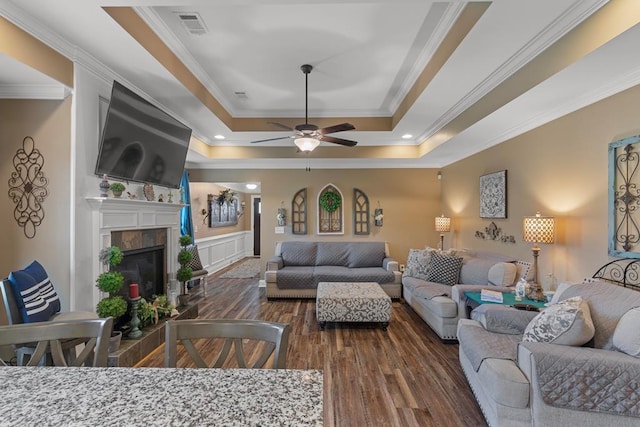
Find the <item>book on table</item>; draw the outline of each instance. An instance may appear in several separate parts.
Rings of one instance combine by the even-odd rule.
[[[503,301],[503,296],[501,292],[483,289],[482,291],[481,289],[481,301],[489,302],[502,303]]]

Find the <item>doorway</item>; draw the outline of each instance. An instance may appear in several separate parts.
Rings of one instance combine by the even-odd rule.
[[[260,237],[261,223],[260,219],[261,213],[261,196],[252,196],[252,220],[253,242],[253,252],[254,256],[260,256]]]

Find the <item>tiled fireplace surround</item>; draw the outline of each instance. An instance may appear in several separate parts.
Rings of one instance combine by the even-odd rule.
[[[178,268],[177,257],[180,233],[179,214],[181,205],[158,202],[96,197],[87,199],[92,208],[93,238],[94,253],[98,254],[100,250],[112,245],[118,245],[122,250],[137,249],[161,245],[165,245],[166,267],[167,278],[174,276]],[[146,331],[141,339],[133,340],[123,340],[119,351],[109,356],[109,366],[132,366],[164,341],[164,328],[159,325]],[[182,311],[181,318],[197,317],[197,305]],[[99,262],[97,254],[93,262],[94,278],[106,268]],[[102,296],[97,288],[93,286],[94,292],[93,298],[95,305]]]

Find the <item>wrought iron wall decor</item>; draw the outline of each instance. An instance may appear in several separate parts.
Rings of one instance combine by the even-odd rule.
[[[610,256],[632,258],[640,258],[640,178],[637,173],[640,165],[640,150],[634,144],[640,143],[640,135],[611,142],[608,148],[608,177],[609,183],[608,208],[609,212],[608,219],[608,252]]]
[[[292,234],[307,234],[307,192],[305,187],[296,193],[292,199],[291,214]]]
[[[516,243],[514,235],[507,235],[503,234],[502,229],[500,228],[492,221],[489,226],[485,227],[484,232],[480,231],[479,230],[475,232],[475,237],[485,240],[491,240],[500,241],[504,243]]]
[[[480,177],[480,218],[507,218],[507,170],[500,171],[484,175]]]
[[[370,211],[369,200],[366,194],[362,191],[354,187],[353,192],[353,219],[354,235],[366,235],[370,234],[370,222],[369,215]]]
[[[39,150],[35,148],[35,143],[32,137],[28,136],[22,140],[22,148],[18,149],[13,158],[13,166],[15,170],[11,175],[8,182],[9,188],[8,195],[16,205],[14,212],[14,218],[23,231],[26,237],[30,239],[35,237],[37,227],[41,225],[45,215],[43,204],[48,194],[47,188],[48,180],[44,175],[42,169],[44,165],[44,158]]]

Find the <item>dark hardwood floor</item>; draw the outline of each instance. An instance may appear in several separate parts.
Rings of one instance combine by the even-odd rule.
[[[315,300],[281,300],[267,301],[263,289],[258,288],[258,277],[251,279],[225,279],[218,277],[232,266],[208,278],[207,296],[203,297],[200,288],[192,289],[192,302],[198,302],[200,318],[237,318],[258,319],[290,323],[292,328],[288,351],[287,366],[292,369],[321,369],[324,373],[324,426],[485,426],[486,423],[467,383],[458,361],[458,344],[443,344],[437,336],[408,305],[400,301],[393,301],[392,320],[386,332],[376,325],[357,325],[330,324],[321,332],[315,317]],[[139,367],[163,367],[164,349],[163,344],[139,363]]]

